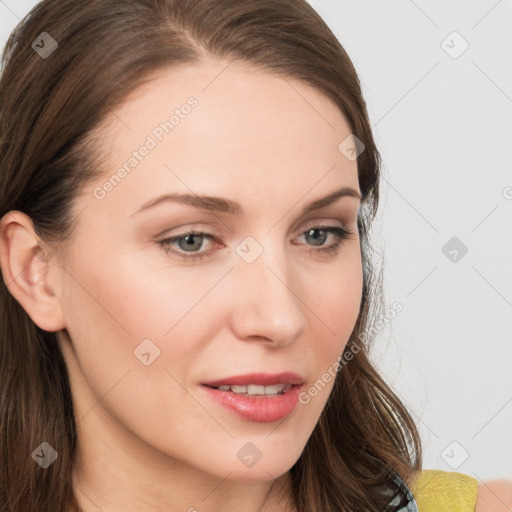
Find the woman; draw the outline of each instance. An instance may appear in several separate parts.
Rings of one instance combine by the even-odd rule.
[[[419,435],[408,411],[368,361],[371,325],[378,314],[381,282],[372,264],[368,233],[379,202],[379,161],[358,79],[351,61],[330,30],[306,2],[295,0],[113,0],[57,0],[41,2],[18,26],[7,43],[0,86],[1,130],[0,262],[3,279],[1,291],[1,441],[0,498],[3,511],[250,511],[416,511],[441,510],[427,500],[455,476],[459,483],[443,496],[451,510],[465,499],[465,510],[473,510],[476,498],[476,480],[464,475],[422,471]]]

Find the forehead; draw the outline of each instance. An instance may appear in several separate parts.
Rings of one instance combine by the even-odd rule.
[[[168,189],[192,193],[245,194],[249,200],[252,191],[263,187],[270,194],[284,191],[297,200],[318,182],[323,181],[321,189],[330,191],[335,186],[349,185],[358,190],[357,163],[346,158],[338,149],[339,143],[349,135],[350,129],[338,106],[320,91],[298,80],[273,73],[240,61],[209,60],[201,63],[182,65],[155,73],[151,80],[128,96],[125,102],[108,119],[103,131],[105,135],[101,149],[107,163],[102,183],[123,166],[128,171],[116,188],[133,203],[150,199],[151,194]],[[133,154],[144,146],[150,147],[142,158]]]

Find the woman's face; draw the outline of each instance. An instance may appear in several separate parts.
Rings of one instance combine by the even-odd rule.
[[[362,266],[357,224],[360,193],[356,160],[345,157],[338,147],[351,131],[336,105],[314,89],[296,80],[282,78],[239,62],[209,61],[164,71],[110,116],[100,150],[107,158],[103,176],[87,186],[73,205],[78,222],[73,245],[60,272],[60,297],[67,328],[57,334],[69,368],[83,458],[92,460],[100,448],[114,460],[160,470],[172,468],[241,480],[269,480],[285,473],[297,461],[331,393],[333,379],[315,394],[307,391],[334,365],[345,346],[358,316],[362,290]],[[264,377],[293,371],[302,384],[279,397],[243,396],[230,389],[214,391],[203,383],[228,382],[230,377],[256,373]],[[344,188],[353,190],[318,209],[306,207]],[[262,393],[261,385],[273,382],[249,376],[249,392]],[[185,201],[162,200],[144,208],[164,194],[188,195]],[[341,228],[353,232],[344,239],[337,232]],[[310,399],[298,402],[299,391]],[[284,375],[275,384],[288,382]]]

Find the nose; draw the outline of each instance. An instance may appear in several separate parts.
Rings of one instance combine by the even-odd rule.
[[[303,333],[307,325],[307,320],[304,314],[307,302],[307,297],[302,297],[307,289],[301,282],[297,271],[292,268],[282,248],[271,248],[266,246],[263,251],[255,261],[248,263],[241,258],[231,273],[233,307],[232,308],[232,328],[235,334],[240,339],[251,340],[263,340],[276,347],[291,344]]]

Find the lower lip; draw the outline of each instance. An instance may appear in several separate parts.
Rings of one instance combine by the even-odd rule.
[[[294,385],[287,391],[280,395],[265,397],[253,397],[236,394],[230,391],[223,391],[203,385],[203,387],[212,399],[246,420],[265,423],[278,421],[284,418],[293,412],[298,402],[298,397],[302,388],[302,385]]]

